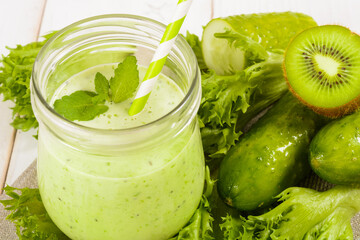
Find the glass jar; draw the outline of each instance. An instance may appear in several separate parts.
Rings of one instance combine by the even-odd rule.
[[[182,37],[178,37],[163,69],[162,73],[172,79],[183,92],[185,97],[171,112],[147,124],[132,128],[111,130],[88,127],[68,120],[55,112],[51,103],[54,94],[59,87],[71,77],[89,68],[103,64],[117,63],[130,53],[136,56],[140,65],[148,66],[165,29],[164,24],[142,17],[127,15],[105,15],[82,20],[67,27],[56,33],[41,50],[36,60],[31,81],[31,94],[33,110],[39,122],[38,155],[38,180],[41,196],[46,209],[54,222],[66,235],[73,239],[129,239],[134,240],[168,239],[178,232],[188,221],[196,209],[202,196],[204,181],[204,159],[199,128],[196,115],[200,103],[201,93],[200,76],[196,58],[188,44]]]

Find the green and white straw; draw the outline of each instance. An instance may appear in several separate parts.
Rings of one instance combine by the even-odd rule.
[[[137,92],[134,100],[128,112],[130,116],[140,113],[143,109],[149,97],[151,92],[162,69],[166,61],[168,55],[174,43],[188,11],[193,0],[179,0],[177,6],[176,11],[171,23],[167,26],[163,36],[157,49],[148,68],[144,78]]]

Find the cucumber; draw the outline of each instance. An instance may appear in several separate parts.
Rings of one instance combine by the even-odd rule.
[[[220,195],[228,205],[242,211],[251,211],[261,207],[267,207],[275,201],[274,197],[280,193],[285,189],[296,184],[310,172],[310,167],[308,161],[308,149],[311,139],[323,121],[320,117],[298,101],[288,92],[255,124],[229,152],[220,164],[218,184],[218,190]]]
[[[309,16],[300,13],[286,12],[270,13],[254,14],[231,16],[224,18],[218,18],[211,21],[204,28],[202,39],[202,49],[205,62],[208,68],[212,69],[219,75],[229,75],[236,71],[244,70],[245,66],[251,65],[249,61],[264,55],[263,51],[270,51],[276,49],[285,49],[291,38],[301,31],[307,28],[312,27],[317,25],[315,21]],[[215,37],[214,34],[219,34],[223,36]],[[229,44],[228,40],[232,41],[232,44]],[[220,34],[226,32],[231,34]],[[239,45],[236,45],[236,39]]]
[[[334,184],[351,185],[360,185],[360,112],[356,112],[356,113],[334,121],[327,125],[319,131],[310,144],[309,158],[311,167],[315,173],[325,180]]]

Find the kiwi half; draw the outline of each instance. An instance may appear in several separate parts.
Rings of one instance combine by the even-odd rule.
[[[305,30],[296,36],[290,43],[286,51],[283,67],[285,76],[290,89],[296,97],[315,111],[320,114],[333,118],[348,114],[358,109],[360,102],[360,36],[341,26],[335,25],[327,25],[310,28]]]

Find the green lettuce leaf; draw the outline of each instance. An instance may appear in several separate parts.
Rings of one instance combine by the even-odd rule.
[[[213,227],[212,224],[214,219],[211,215],[211,208],[208,199],[213,193],[213,189],[214,187],[215,181],[211,179],[210,175],[210,171],[208,167],[206,167],[205,180],[205,190],[201,200],[199,206],[186,226],[180,230],[178,234],[174,237],[169,240],[209,240],[214,239],[212,235],[213,231]]]
[[[258,216],[252,216],[235,218],[228,215],[223,219],[224,223],[220,225],[224,233],[224,240],[266,240],[270,239],[289,240],[296,240],[300,239],[307,240],[326,240],[330,239],[353,240],[353,235],[350,220],[356,213],[360,211],[360,189],[343,186],[337,186],[325,192],[318,192],[311,189],[296,187],[289,188],[284,191],[277,197],[281,204],[265,214]]]
[[[224,156],[231,147],[235,145],[239,137],[242,133],[241,131],[246,124],[261,111],[279,99],[287,90],[287,86],[283,76],[282,67],[282,63],[283,55],[279,53],[271,53],[267,60],[253,65],[232,75],[223,76],[215,74],[212,70],[202,75],[202,99],[199,112],[198,112],[202,127],[201,131],[204,150],[207,155],[212,158],[220,158]]]
[[[204,195],[203,197],[200,204],[198,208],[187,225],[187,226],[180,230],[180,231],[177,236],[171,239],[172,240],[209,240],[214,239],[211,235],[212,230],[212,226],[211,224],[213,219],[212,218],[210,214],[209,203],[206,197]]]
[[[55,32],[54,32],[44,36],[45,40],[38,42],[34,42],[23,46],[19,45],[15,48],[9,48],[10,52],[7,56],[3,56],[0,60],[0,96],[2,93],[4,101],[10,100],[14,103],[14,107],[12,108],[13,122],[10,124],[15,128],[26,132],[32,128],[38,128],[38,123],[31,108],[30,93],[30,79],[34,62],[37,55],[41,48]]]
[[[6,219],[14,223],[16,227],[16,233],[20,240],[70,240],[67,236],[62,233],[52,221],[46,211],[42,203],[38,189],[33,189],[27,188],[19,189],[8,186],[4,188],[5,192],[11,199],[0,201],[10,213]]]
[[[194,52],[198,62],[199,67],[201,71],[207,71],[207,67],[204,60],[203,55],[201,44],[201,43],[198,36],[194,34],[191,34],[188,30],[186,34],[184,37]]]
[[[266,49],[259,43],[246,36],[232,30],[226,30],[225,32],[221,33],[215,33],[214,35],[215,37],[224,39],[228,40],[229,47],[231,47],[239,49],[243,51],[244,51],[246,62],[245,68],[259,62],[265,61],[268,57],[268,53]]]
[[[242,224],[243,226],[243,222],[242,219],[236,218],[231,217],[233,216],[227,215],[227,216],[223,218],[224,223],[220,224],[221,229],[223,232],[224,236],[224,240],[236,240],[240,239],[243,229]]]

